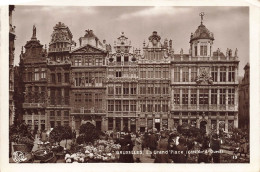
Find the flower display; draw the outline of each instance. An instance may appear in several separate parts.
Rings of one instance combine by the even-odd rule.
[[[79,162],[79,163],[88,162],[112,162],[117,160],[118,159],[118,155],[117,157],[115,152],[119,150],[121,146],[118,144],[114,144],[114,142],[112,141],[100,140],[96,140],[94,144],[88,145],[84,147],[83,146],[83,151],[80,151],[76,153],[71,154],[67,154],[65,155],[65,159],[66,163]]]

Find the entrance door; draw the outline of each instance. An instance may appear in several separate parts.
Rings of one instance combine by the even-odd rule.
[[[101,131],[101,121],[96,121],[96,129],[100,131]]]
[[[200,129],[204,132],[206,133],[206,129],[207,123],[206,121],[201,121],[200,124]]]
[[[136,132],[136,125],[131,125],[130,130],[131,128],[131,132]]]
[[[155,123],[155,128],[158,130],[156,131],[160,131],[160,123]]]

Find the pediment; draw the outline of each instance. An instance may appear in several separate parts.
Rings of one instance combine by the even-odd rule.
[[[94,47],[90,45],[86,45],[82,47],[80,47],[72,51],[72,53],[78,53],[82,54],[87,53],[106,53],[106,51],[99,48]]]

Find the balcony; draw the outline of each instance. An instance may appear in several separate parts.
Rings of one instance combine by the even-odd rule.
[[[137,65],[137,62],[133,62],[130,61],[126,62],[110,62],[109,61],[108,66],[133,66]]]
[[[172,110],[192,110],[197,111],[195,110],[210,111],[225,111],[229,110],[230,111],[234,111],[238,109],[238,107],[234,105],[227,105],[229,106],[223,105],[215,105],[217,104],[211,105],[190,105],[184,104],[186,105],[174,104],[176,105],[172,105]]]
[[[23,108],[44,108],[45,107],[45,103],[23,103]]]

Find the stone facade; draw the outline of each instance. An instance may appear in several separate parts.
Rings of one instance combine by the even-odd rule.
[[[244,76],[242,80],[242,81],[239,86],[239,128],[249,129],[250,127],[250,90],[250,67],[249,63],[247,63],[244,68],[245,74],[244,72]]]
[[[201,24],[190,38],[190,51],[186,55],[181,49],[180,53],[174,53],[172,40],[162,39],[155,30],[147,41],[143,43],[143,50],[133,49],[130,42],[123,32],[114,43],[113,49],[107,44],[105,40],[101,42],[92,30],[86,30],[86,34],[79,39],[79,47],[75,49],[76,45],[72,39],[72,35],[68,27],[62,23],[58,23],[54,28],[47,57],[46,51],[33,34],[32,40],[26,43],[26,52],[22,54],[21,65],[24,70],[24,80],[26,91],[24,107],[25,111],[24,120],[34,126],[32,121],[36,119],[43,122],[45,130],[58,125],[70,125],[73,129],[78,130],[80,125],[86,121],[91,121],[99,130],[146,131],[153,129],[161,130],[166,128],[171,129],[186,123],[203,129],[207,132],[223,130],[227,132],[234,127],[238,127],[238,66],[239,62],[236,49],[234,54],[228,48],[225,54],[218,49],[213,53],[214,36],[201,21]],[[32,102],[27,96],[34,93],[36,86],[42,88],[43,102]],[[35,77],[37,67],[42,72],[44,68],[47,74],[39,80],[27,80],[30,70]],[[35,54],[30,53],[35,48]],[[44,118],[39,120],[37,116]]]
[[[48,120],[46,113],[47,90],[46,85],[47,87],[47,80],[46,73],[47,65],[46,61],[47,55],[47,51],[36,37],[36,28],[37,27],[33,26],[33,33],[30,41],[28,41],[24,47],[26,52],[23,52],[23,46],[22,48],[19,67],[22,74],[22,83],[21,87],[24,87],[24,101],[22,105],[24,114],[23,115],[23,120],[31,126],[33,130],[45,129],[45,125]]]
[[[13,26],[12,21],[12,14],[14,10],[15,6],[14,5],[10,5],[9,8],[9,125],[13,124],[14,120],[15,111],[14,102],[13,95],[14,97],[14,60],[15,42],[15,36],[16,38],[15,31],[15,26]]]

